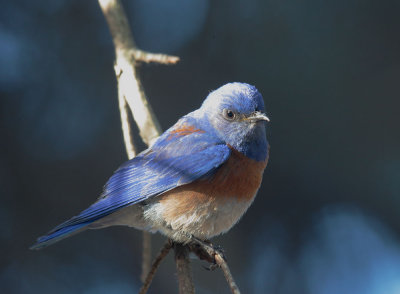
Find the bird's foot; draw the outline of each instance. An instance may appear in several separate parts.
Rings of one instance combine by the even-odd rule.
[[[203,267],[206,269],[212,271],[219,267],[219,266],[216,261],[215,256],[217,255],[221,256],[225,261],[227,259],[226,258],[223,250],[221,246],[215,246],[208,240],[202,240],[193,236],[191,236],[191,238],[192,242],[188,245],[191,251],[199,257],[199,259],[208,261],[211,264],[207,267]]]

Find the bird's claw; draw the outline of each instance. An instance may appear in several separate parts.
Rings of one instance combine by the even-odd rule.
[[[209,271],[213,271],[218,268],[219,268],[219,265],[216,263],[211,263],[210,265],[206,266],[203,265],[202,267],[207,270]]]
[[[215,246],[208,240],[202,240],[196,237],[192,236],[191,237],[192,242],[191,251],[194,253],[202,260],[205,260],[211,263],[208,267],[203,267],[206,269],[212,271],[219,267],[218,263],[216,261],[215,256],[217,255],[221,256],[226,262],[226,256],[225,256],[223,248],[219,245]]]

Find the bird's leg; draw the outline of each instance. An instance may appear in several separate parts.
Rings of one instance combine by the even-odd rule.
[[[213,246],[211,242],[207,240],[201,240],[193,236],[190,236],[191,243],[188,244],[189,250],[197,255],[201,259],[205,259],[211,263],[209,270],[213,270],[217,268],[221,268],[233,294],[240,294],[239,288],[237,286],[231,273],[229,268],[223,251],[221,247],[217,246],[217,247]]]
[[[208,267],[204,267],[208,270],[214,270],[219,267],[218,263],[216,261],[215,256],[218,255],[224,259],[226,262],[226,259],[223,251],[221,247],[219,246],[215,246],[208,240],[202,240],[193,236],[192,235],[190,239],[193,241],[188,245],[190,249],[190,251],[197,255],[199,259],[208,261],[211,265]]]
[[[211,253],[215,254],[214,255],[218,253],[219,255],[223,256],[224,260],[226,260],[226,258],[223,249],[220,245],[214,245],[208,240],[202,240],[196,237],[192,236],[191,238],[193,242],[198,244],[201,245],[202,248],[207,249],[207,252]]]

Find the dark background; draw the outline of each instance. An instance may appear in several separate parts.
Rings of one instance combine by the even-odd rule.
[[[400,21],[400,1],[346,0],[317,1],[297,0],[210,1],[200,0],[137,0],[124,2],[137,43],[142,49],[179,55],[182,61],[176,66],[144,65],[139,69],[146,92],[164,130],[181,116],[199,107],[208,92],[231,80],[255,84],[263,95],[271,122],[268,127],[271,156],[258,197],[243,219],[229,233],[213,240],[225,248],[232,271],[243,293],[299,294],[304,293],[333,294],[341,293],[390,294],[400,293],[400,137],[399,133]],[[108,28],[96,1],[2,0],[0,12],[0,282],[2,293],[135,293],[140,286],[141,232],[121,227],[86,232],[40,251],[28,251],[36,237],[85,208],[96,199],[109,176],[126,158],[120,127],[113,63],[114,54]],[[230,293],[221,272],[205,272],[200,261],[192,261],[197,293]],[[162,264],[149,293],[177,293],[174,263],[171,256]],[[154,255],[165,239],[157,234],[154,239]]]

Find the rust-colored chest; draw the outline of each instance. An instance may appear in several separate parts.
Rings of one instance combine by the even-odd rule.
[[[266,168],[268,157],[265,161],[259,162],[248,158],[236,150],[232,149],[230,157],[224,165],[220,167],[216,173],[209,181],[210,196],[219,197],[234,197],[238,200],[251,200],[257,191],[261,183],[264,169]]]
[[[208,238],[219,234],[228,230],[234,225],[247,209],[252,202],[255,195],[261,183],[263,172],[267,163],[267,159],[263,162],[258,162],[250,159],[233,149],[228,160],[219,168],[215,174],[206,179],[196,181],[192,183],[178,187],[159,196],[159,213],[163,221],[175,230],[181,230],[200,237]]]
[[[190,209],[194,206],[212,202],[222,202],[230,200],[243,201],[252,201],[261,183],[264,170],[267,164],[268,158],[262,162],[258,162],[248,158],[236,150],[232,149],[230,157],[217,171],[214,175],[207,179],[199,180],[189,184],[178,187],[162,195],[161,196],[160,202],[175,202],[174,206],[183,209]]]

